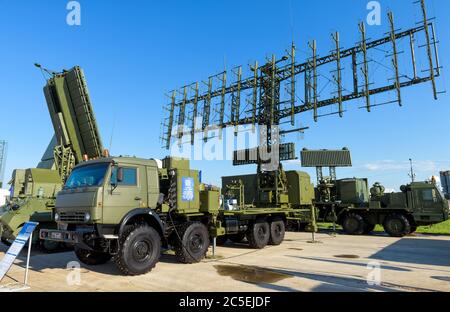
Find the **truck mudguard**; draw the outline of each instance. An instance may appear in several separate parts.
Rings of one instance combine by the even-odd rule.
[[[149,221],[149,224],[154,227],[157,232],[163,237],[164,229],[164,225],[159,216],[153,209],[147,208],[137,208],[128,212],[123,218],[120,224],[119,233],[117,234],[121,235],[123,232],[127,223],[132,219],[135,217],[143,216],[146,221]]]

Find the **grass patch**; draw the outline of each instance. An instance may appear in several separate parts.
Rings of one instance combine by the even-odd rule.
[[[418,227],[416,233],[426,234],[445,235],[450,235],[450,220],[446,220],[448,221],[444,222],[430,226],[428,226]],[[332,229],[332,223],[318,223],[319,230],[320,229],[328,229],[326,230]],[[384,232],[384,230],[382,226],[381,225],[377,225],[374,231],[377,232]],[[335,225],[337,229],[341,230],[343,229],[339,225]]]
[[[450,234],[450,220],[446,220],[448,221],[444,222],[430,226],[420,227],[418,228],[417,233],[430,234]]]

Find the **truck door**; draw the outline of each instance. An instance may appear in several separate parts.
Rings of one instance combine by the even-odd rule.
[[[105,187],[105,192],[103,206],[103,220],[104,224],[118,224],[126,214],[130,211],[137,208],[146,208],[148,204],[146,185],[146,170],[144,166],[130,165],[121,165],[112,167],[109,187]],[[122,181],[119,182],[117,178],[120,169],[122,172]]]

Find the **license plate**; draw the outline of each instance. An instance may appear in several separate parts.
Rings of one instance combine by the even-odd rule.
[[[61,230],[66,231],[68,228],[68,223],[58,223],[58,230]]]
[[[52,232],[51,231],[50,236],[52,239],[56,239],[61,240],[62,238],[62,233],[58,232]]]

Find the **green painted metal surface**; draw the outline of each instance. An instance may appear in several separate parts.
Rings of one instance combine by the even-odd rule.
[[[301,159],[302,167],[348,167],[352,165],[350,150],[306,150],[306,149],[301,152]]]
[[[49,207],[53,206],[56,195],[61,189],[63,182],[70,173],[74,165],[83,161],[83,156],[86,155],[90,158],[101,158],[103,149],[83,71],[77,66],[70,70],[55,74],[47,80],[47,84],[44,88],[44,93],[55,134],[45,152],[37,168],[23,170],[15,169],[10,183],[12,187],[12,197],[6,212],[0,217],[0,223],[4,237],[11,240],[20,230],[23,223],[38,216],[41,224],[53,223]]]

